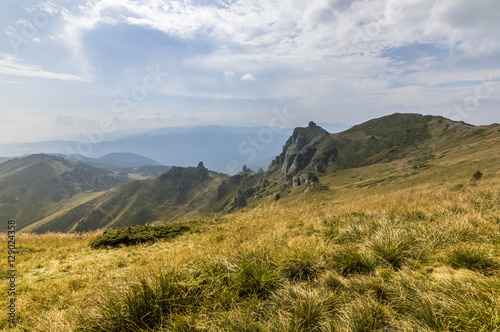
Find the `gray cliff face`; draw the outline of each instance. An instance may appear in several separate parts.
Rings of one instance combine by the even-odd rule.
[[[303,128],[295,128],[293,133],[286,143],[281,154],[273,160],[269,166],[270,169],[281,165],[281,172],[285,175],[291,175],[301,170],[311,163],[313,157],[317,151],[315,147],[308,147],[308,144],[318,137],[329,134],[328,132],[311,121],[307,127]],[[320,171],[321,167],[323,166],[324,162],[320,160],[315,160],[313,166],[316,171]]]

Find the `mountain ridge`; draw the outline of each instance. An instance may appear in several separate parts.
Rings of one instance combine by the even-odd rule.
[[[231,213],[240,209],[279,201],[288,202],[307,198],[301,195],[316,195],[341,188],[335,179],[350,172],[361,173],[365,170],[395,167],[395,171],[389,173],[380,171],[368,181],[361,181],[358,185],[374,186],[389,181],[405,181],[409,178],[417,178],[420,172],[444,171],[443,166],[436,166],[446,160],[446,153],[456,156],[464,152],[458,147],[478,144],[485,149],[496,147],[495,143],[490,147],[486,142],[494,142],[500,135],[496,125],[478,127],[440,117],[398,113],[368,121],[340,133],[330,134],[311,121],[307,127],[296,127],[267,171],[259,174],[244,172],[231,176],[209,171],[201,163],[196,167],[174,167],[157,178],[134,182],[114,189],[96,199],[87,202],[32,230],[40,232],[55,230],[70,231],[86,231],[98,228],[113,228],[151,223],[160,223],[219,214]]]

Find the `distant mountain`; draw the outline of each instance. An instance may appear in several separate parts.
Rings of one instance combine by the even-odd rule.
[[[71,162],[59,157],[40,154],[10,160],[0,164],[0,220],[17,219],[17,223],[20,228],[30,225],[45,217],[58,212],[64,207],[75,203],[76,197],[84,201],[86,195],[95,197],[95,193],[107,190],[130,181],[128,177],[112,172],[94,168],[85,164]]]
[[[256,174],[240,167],[240,173],[229,177],[222,174],[208,171],[202,163],[195,167],[175,167],[157,178],[133,182],[112,190],[100,197],[73,208],[31,230],[39,232],[55,230],[64,231],[83,231],[101,228],[113,228],[157,222],[166,222],[189,218],[202,217],[218,213],[228,213],[236,210],[261,204],[272,204],[278,200],[299,204],[303,193],[327,190],[335,183],[338,176],[348,170],[360,170],[386,165],[381,172],[370,173],[368,184],[375,185],[397,178],[405,179],[426,172],[421,178],[435,177],[439,169],[440,180],[452,177],[466,165],[470,176],[480,158],[482,167],[493,167],[492,172],[498,172],[497,156],[500,139],[500,125],[477,127],[461,122],[456,122],[442,117],[413,114],[394,114],[382,118],[371,120],[340,133],[331,134],[313,122],[306,127],[295,128],[283,147],[281,154],[274,158],[267,171]],[[483,151],[469,161],[463,157],[477,150]],[[441,163],[439,168],[432,169],[433,163]]]
[[[111,153],[98,158],[99,162],[104,162],[121,168],[130,167],[155,166],[165,166],[151,159],[132,153]]]
[[[9,160],[13,158],[11,157],[0,157],[0,164]]]
[[[140,155],[154,160],[163,165],[195,166],[201,159],[210,170],[233,174],[245,164],[252,169],[266,168],[269,163],[281,150],[283,142],[288,138],[292,129],[284,128],[258,127],[204,126],[184,128],[177,127],[157,129],[145,134],[130,136],[112,141],[106,141],[96,144],[89,144],[91,152],[86,158],[100,159],[100,156],[122,151]],[[78,154],[82,149],[78,147],[85,143],[70,141],[54,141],[48,142],[0,145],[0,155],[11,156],[36,153],[68,154]],[[104,167],[103,159],[91,164],[97,167]],[[88,163],[91,161],[86,159],[80,161]]]
[[[113,170],[120,170],[125,168],[132,169],[130,168],[149,166],[165,166],[155,161],[137,154],[129,153],[111,153],[98,158],[91,158],[83,156],[78,154],[64,155],[59,155],[71,161],[80,162],[99,168]]]

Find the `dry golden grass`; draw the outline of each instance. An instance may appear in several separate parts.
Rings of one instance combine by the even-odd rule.
[[[182,235],[174,240],[145,245],[98,250],[91,249],[87,243],[100,232],[85,234],[19,234],[17,238],[17,309],[19,325],[12,330],[47,331],[69,331],[78,327],[80,315],[91,317],[99,314],[97,303],[111,293],[125,292],[143,276],[148,278],[165,271],[181,268],[198,261],[218,261],[237,272],[239,254],[265,250],[285,280],[271,300],[261,300],[261,306],[270,303],[277,306],[275,314],[267,313],[265,322],[254,317],[252,325],[261,330],[277,328],[283,319],[281,328],[303,330],[312,323],[313,329],[356,331],[364,328],[381,330],[390,326],[409,331],[419,326],[424,330],[454,330],[453,326],[483,326],[480,320],[477,325],[464,325],[469,313],[484,299],[496,304],[484,320],[490,319],[490,325],[484,325],[484,331],[490,330],[488,326],[500,326],[500,288],[497,268],[485,273],[450,266],[447,262],[453,250],[460,245],[476,244],[485,249],[492,261],[498,261],[500,249],[500,182],[497,177],[486,181],[454,188],[429,184],[377,194],[375,189],[352,189],[350,195],[338,197],[337,193],[312,195],[304,202],[275,202],[244,212],[238,212],[220,219],[208,219],[201,231]],[[230,330],[243,323],[256,308],[245,299],[226,310],[194,312],[194,325],[204,325],[209,330]],[[361,275],[336,268],[340,264],[351,264],[356,268],[364,263],[358,259],[376,260],[376,264]],[[438,317],[426,311],[400,321],[403,314],[412,308],[428,304]],[[471,302],[449,308],[426,302],[435,299],[439,304],[440,298]],[[400,294],[390,294],[398,288],[408,296],[416,292],[415,302],[405,303]],[[470,293],[462,298],[454,293],[453,287]],[[345,245],[355,249],[339,258]],[[229,317],[234,327],[224,326],[221,322]],[[397,266],[391,266],[388,257],[398,258]],[[328,298],[332,301],[331,308],[321,309]],[[376,290],[389,298],[389,302],[382,301]],[[381,317],[377,322],[369,320],[368,314]],[[1,295],[4,304],[7,300],[5,285]],[[6,234],[1,234],[0,242],[5,248]],[[396,241],[402,246],[393,248],[387,245]],[[443,318],[445,314],[458,316],[453,320]],[[6,330],[8,326],[5,317],[0,324]],[[360,259],[352,256],[357,251],[361,253]],[[5,275],[7,268],[2,265],[1,273]]]

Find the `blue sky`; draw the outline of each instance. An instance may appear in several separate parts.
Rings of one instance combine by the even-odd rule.
[[[476,124],[500,123],[500,2],[496,0],[300,0],[260,0],[250,1],[228,0],[131,1],[103,0],[82,1],[54,0],[46,1],[4,0],[0,7],[0,143],[47,140],[57,138],[84,139],[84,132],[106,127],[105,134],[164,127],[209,125],[268,126],[275,120],[276,110],[286,109],[289,115],[287,126],[304,126],[310,121],[356,124],[369,119],[397,112],[412,112],[439,115]]]

